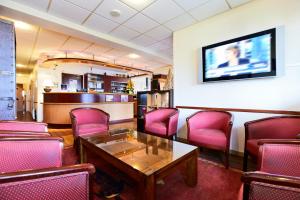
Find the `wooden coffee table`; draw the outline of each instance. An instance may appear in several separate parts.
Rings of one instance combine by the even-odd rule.
[[[187,185],[192,187],[197,185],[197,164],[198,152],[197,147],[190,145],[131,130],[125,129],[115,129],[117,130],[108,131],[104,133],[80,137],[80,147],[81,163],[85,163],[88,162],[93,164],[116,178],[121,179],[126,182],[135,187],[137,199],[146,200],[152,200],[156,198],[156,181],[161,179],[177,169],[181,166],[185,168],[183,177]]]

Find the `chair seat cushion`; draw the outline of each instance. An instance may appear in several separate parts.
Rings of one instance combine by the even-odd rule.
[[[247,140],[246,148],[247,150],[252,156],[256,156],[257,157],[259,152],[258,141],[258,139],[251,139]]]
[[[151,123],[145,127],[145,131],[160,136],[166,136],[167,132],[167,128],[165,123],[159,122],[155,122]]]
[[[226,148],[226,140],[227,140],[225,135],[224,132],[221,131],[216,129],[196,129],[190,131],[188,140],[195,144],[199,145],[200,146],[212,148],[220,150],[225,150]]]
[[[83,135],[95,133],[100,133],[108,130],[108,127],[106,125],[102,124],[95,123],[91,123],[89,124],[83,124],[78,126],[78,129],[79,135]]]

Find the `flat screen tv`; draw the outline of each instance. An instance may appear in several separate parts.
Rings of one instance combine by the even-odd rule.
[[[238,79],[272,76],[276,76],[276,30],[275,28],[237,38],[203,47],[202,46],[203,82]]]

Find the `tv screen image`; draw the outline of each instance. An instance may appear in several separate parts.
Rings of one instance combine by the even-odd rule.
[[[202,48],[203,70],[203,81],[205,82],[210,81],[225,80],[257,77],[270,76],[276,75],[275,48],[275,29],[271,29],[263,32],[256,33],[238,38],[207,46]]]

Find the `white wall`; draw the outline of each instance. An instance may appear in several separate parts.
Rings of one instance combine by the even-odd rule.
[[[227,12],[210,18],[204,21],[174,33],[174,75],[175,105],[213,107],[261,109],[286,110],[300,110],[300,58],[299,54],[300,46],[300,0],[256,0]],[[279,26],[283,26],[285,30],[284,37],[284,53],[277,58],[284,59],[285,63],[277,67],[284,68],[285,74],[274,78],[269,78],[223,82],[202,84],[198,82],[198,64],[202,62],[198,59],[201,47],[230,39]],[[243,123],[247,121],[268,116],[267,114],[233,113],[235,118],[231,141],[231,149],[242,152],[244,147],[244,132]],[[181,110],[179,126],[181,137],[186,137],[185,124],[185,118],[190,114],[196,111],[190,110]]]

